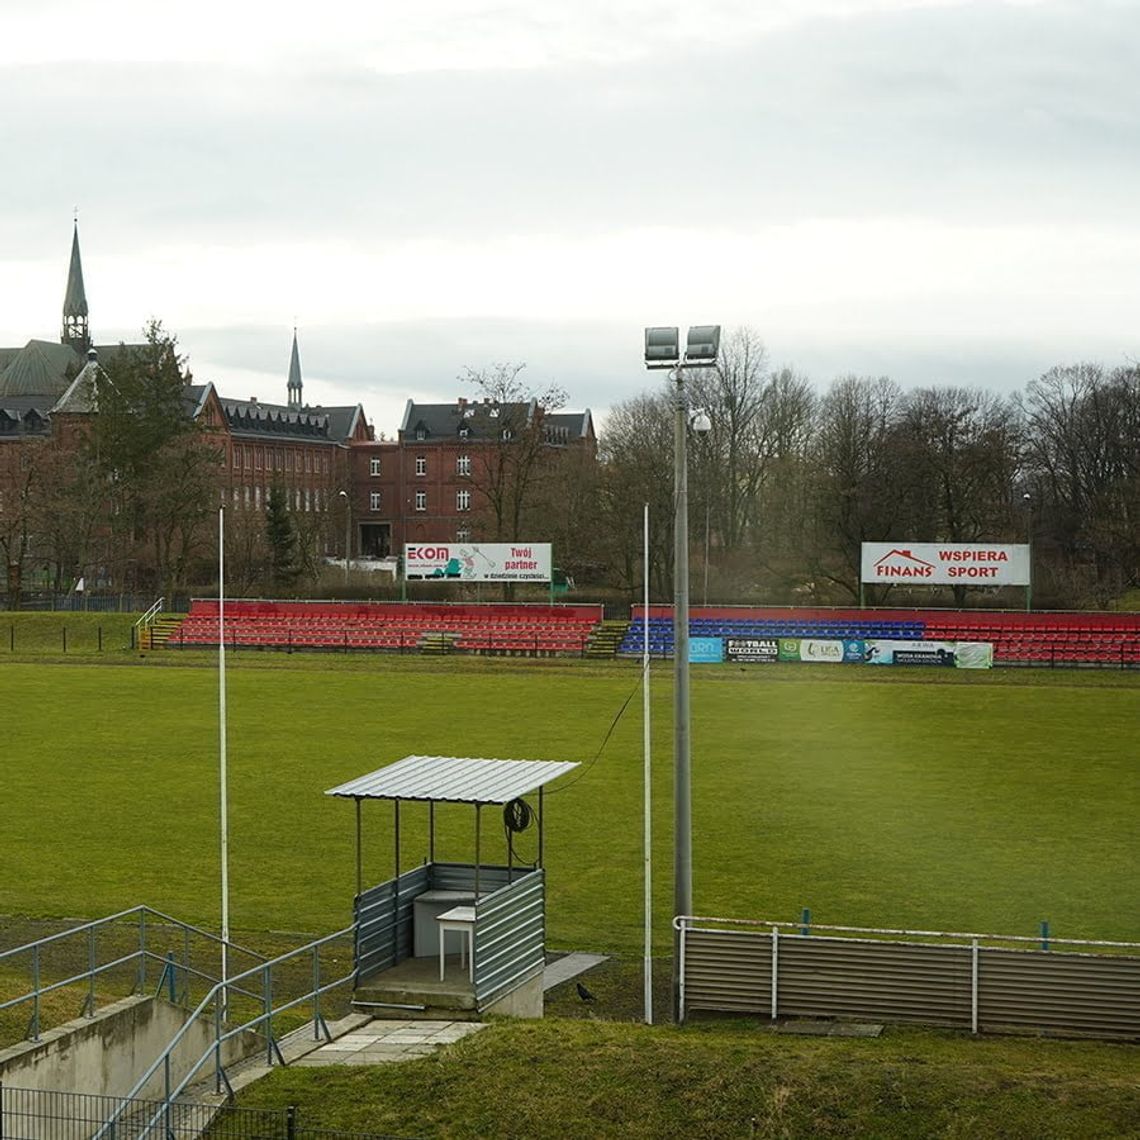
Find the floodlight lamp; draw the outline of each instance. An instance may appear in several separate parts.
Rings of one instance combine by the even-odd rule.
[[[714,363],[718,355],[721,326],[692,326],[688,331],[685,358],[685,363]]]
[[[678,327],[654,327],[645,329],[645,363],[648,368],[665,368],[674,366],[680,361],[679,332]]]
[[[691,420],[691,427],[694,433],[704,434],[710,432],[712,428],[712,423],[710,418],[704,409],[696,409],[693,414]]]

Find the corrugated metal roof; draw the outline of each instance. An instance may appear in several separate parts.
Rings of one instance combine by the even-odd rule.
[[[325,794],[347,798],[371,798],[473,803],[504,803],[533,791],[578,766],[577,762],[515,760],[428,756],[409,756],[392,764],[328,790]]]

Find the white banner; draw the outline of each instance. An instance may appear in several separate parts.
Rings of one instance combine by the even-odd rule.
[[[935,585],[1028,585],[1030,580],[1030,549],[1028,545],[901,543],[862,543],[861,580],[865,583],[909,583]]]
[[[477,582],[531,581],[548,582],[551,578],[552,557],[551,544],[466,544],[419,543],[404,545],[405,578],[410,579],[432,579]]]

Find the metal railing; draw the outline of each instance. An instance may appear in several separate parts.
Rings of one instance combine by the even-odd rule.
[[[1056,938],[1044,924],[1039,936],[1005,935],[811,924],[807,911],[799,922],[680,916],[672,923],[679,932],[680,1013],[700,1009],[778,1016],[857,1017],[964,1027],[974,1032],[990,1027],[1129,1038],[1140,1034],[1140,942]]]
[[[68,929],[0,953],[0,972],[9,976],[27,971],[31,988],[0,1003],[0,1012],[27,1004],[31,1009],[25,1037],[33,1041],[40,1040],[42,998],[48,994],[73,988],[84,991],[77,1016],[94,1017],[99,996],[99,980],[110,980],[116,990],[124,989],[127,994],[144,992],[153,978],[157,993],[165,990],[172,1001],[187,1002],[194,991],[214,986],[220,976],[222,940],[215,935],[146,906],[139,906]],[[254,963],[264,963],[265,956],[230,941],[228,949]]]
[[[0,1084],[0,1136],[5,1140],[22,1140],[86,1136],[116,1111],[122,1120],[116,1131],[116,1140],[132,1140],[145,1134],[138,1129],[157,1113],[167,1116],[164,1126],[166,1140],[193,1140],[205,1134],[215,1140],[401,1140],[393,1135],[306,1128],[301,1111],[293,1105],[282,1109],[253,1109],[224,1104],[180,1102],[167,1113],[163,1104],[157,1101],[13,1087]]]
[[[153,624],[157,617],[162,611],[165,601],[165,597],[159,597],[148,609],[141,614],[139,618],[135,621],[134,626],[141,629]]]
[[[265,1064],[286,1064],[273,1029],[273,1018],[310,1004],[314,1040],[332,1040],[321,1009],[321,999],[327,993],[353,983],[355,972],[351,965],[346,974],[326,982],[322,977],[320,950],[354,938],[355,924],[256,966],[214,985],[186,1020],[159,1057],[146,1070],[127,1095],[136,1099],[160,1073],[164,1092],[154,1112],[143,1121],[138,1130],[129,1134],[140,1138],[163,1135],[177,1100],[212,1059],[214,1064],[214,1091],[233,1093],[223,1061],[224,1047],[250,1031],[264,1036]],[[274,972],[309,956],[312,985],[302,995],[281,1001],[274,1000]],[[179,1079],[175,1079],[171,1059],[194,1026],[208,1020],[213,1042]],[[234,1011],[236,1004],[229,999],[233,993],[255,1000],[261,1011],[238,1024],[223,1020],[223,1010]],[[121,1140],[122,1132],[117,1128],[128,1109],[121,1106],[114,1109],[94,1134],[94,1140]]]

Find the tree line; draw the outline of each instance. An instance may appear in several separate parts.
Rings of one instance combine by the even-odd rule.
[[[717,367],[685,373],[688,413],[704,410],[712,430],[688,440],[692,596],[694,601],[849,604],[859,599],[860,546],[869,541],[1032,543],[1036,601],[1043,607],[1105,607],[1140,582],[1140,368],[1087,363],[1055,367],[1010,396],[972,387],[934,386],[905,390],[888,377],[841,376],[822,392],[792,368],[773,368],[757,332],[740,327],[725,337]],[[669,599],[672,569],[674,385],[667,383],[616,405],[605,422],[588,524],[578,531],[568,558],[582,581],[594,563],[609,583],[636,598],[642,578],[642,504],[651,505],[650,577],[653,597]],[[957,586],[938,591],[869,587],[867,600],[877,604],[1021,604],[994,588]]]

